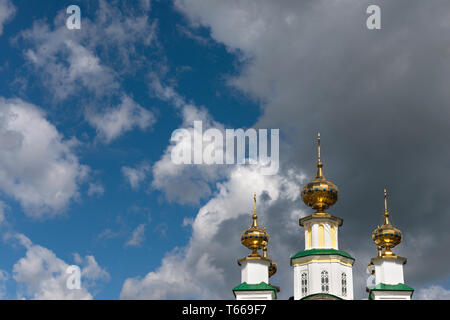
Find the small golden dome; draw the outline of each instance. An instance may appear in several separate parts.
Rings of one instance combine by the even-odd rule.
[[[324,213],[324,211],[337,202],[338,198],[339,191],[337,186],[331,182],[325,179],[322,170],[323,165],[321,161],[320,154],[320,133],[318,133],[318,161],[317,165],[318,169],[317,171],[316,178],[304,186],[302,190],[302,199],[306,205],[311,207],[316,210],[316,213]]]
[[[387,207],[387,193],[385,188],[384,192],[385,206],[385,210],[383,214],[384,218],[384,222],[382,226],[377,227],[372,234],[372,238],[375,243],[379,249],[379,255],[386,257],[387,256],[395,256],[395,254],[390,250],[402,242],[402,234],[400,230],[396,228],[390,223],[389,218],[389,213]],[[381,248],[385,248],[384,252],[381,253]]]
[[[269,277],[272,277],[277,271],[277,264],[275,262],[271,261],[271,263],[269,267]]]
[[[267,245],[263,247],[263,257],[269,260],[270,261],[269,270],[269,278],[273,276],[277,271],[277,265],[273,260],[268,257],[267,250]]]
[[[256,206],[256,192],[254,198],[254,212],[252,217],[253,221],[251,227],[242,233],[241,238],[241,243],[246,247],[253,251],[249,256],[254,257],[260,256],[260,254],[256,251],[263,248],[268,244],[269,239],[269,235],[265,229],[261,229],[258,225],[257,221]]]

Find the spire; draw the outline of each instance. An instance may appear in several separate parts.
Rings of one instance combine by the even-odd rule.
[[[256,191],[254,194],[253,200],[254,198],[254,207],[252,219],[253,219],[252,228],[258,228],[257,218],[258,218],[257,214],[256,213]]]
[[[320,155],[320,131],[318,134],[318,162],[320,163],[321,160]]]
[[[323,166],[322,162],[321,161],[321,154],[320,137],[320,133],[318,133],[318,160],[317,165],[318,169],[317,171],[316,178],[323,178],[322,166]]]
[[[384,218],[384,225],[386,225],[390,224],[389,219],[389,213],[387,207],[387,192],[385,188],[384,191],[384,200],[385,210],[383,214]]]

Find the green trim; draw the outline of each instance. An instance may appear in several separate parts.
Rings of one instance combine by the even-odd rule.
[[[325,293],[315,293],[317,294],[312,294],[304,297],[299,300],[308,300],[312,297],[319,296],[325,296],[330,297],[337,300],[343,300],[343,299],[337,296],[331,294]]]
[[[262,282],[258,284],[248,284],[245,282],[242,283],[234,288],[233,287],[233,291],[259,291],[266,290],[275,291],[277,290],[273,287],[264,282]]]
[[[369,300],[373,300],[372,293],[374,291],[407,291],[411,292],[411,296],[413,294],[414,290],[414,289],[404,284],[400,283],[395,285],[391,285],[380,283],[378,284],[369,290]]]
[[[414,291],[414,289],[404,284],[400,283],[395,285],[392,285],[380,283],[369,290],[371,291]]]
[[[235,291],[273,291],[273,293],[275,297],[275,300],[277,297],[276,288],[273,287],[264,282],[262,282],[258,284],[248,284],[244,282],[234,288],[233,289],[233,293],[236,297]]]
[[[343,251],[334,249],[310,249],[308,250],[300,251],[293,256],[291,258],[291,263],[292,265],[292,260],[295,259],[308,256],[317,255],[337,255],[345,257],[354,261],[355,259],[349,254]]]

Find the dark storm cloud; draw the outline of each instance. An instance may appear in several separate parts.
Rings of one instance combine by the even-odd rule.
[[[321,131],[326,175],[341,188],[341,200],[330,212],[346,219],[339,238],[360,258],[369,252],[375,255],[375,248],[370,239],[370,233],[380,223],[383,206],[383,188],[387,187],[392,220],[404,233],[405,242],[394,251],[410,259],[405,269],[406,282],[418,287],[429,282],[445,279],[449,274],[448,265],[450,258],[446,249],[449,243],[448,229],[450,220],[449,179],[449,141],[450,131],[449,96],[450,30],[448,21],[449,3],[434,1],[425,3],[397,1],[379,3],[382,9],[382,31],[370,31],[360,26],[361,13],[354,11],[344,23],[333,22],[325,33],[318,34],[311,43],[303,43],[306,51],[295,68],[300,75],[279,89],[279,93],[267,98],[268,104],[260,126],[277,125],[288,128],[288,137],[297,137],[291,143],[296,147],[280,153],[288,167],[292,165],[308,169],[312,176],[315,157],[314,141],[316,132]],[[292,96],[284,102],[284,89]]]
[[[433,282],[445,280],[449,275],[450,257],[448,253],[450,216],[450,89],[450,1],[257,1],[233,1],[225,6],[218,2],[201,8],[196,1],[179,1],[178,5],[191,19],[211,28],[212,37],[233,49],[238,49],[249,59],[240,76],[229,81],[260,102],[264,111],[257,125],[263,128],[279,128],[284,142],[280,150],[281,170],[295,167],[313,177],[316,158],[316,133],[321,132],[325,175],[340,187],[340,201],[328,211],[345,219],[340,234],[340,245],[356,257],[355,274],[355,298],[365,297],[365,267],[377,250],[370,237],[373,230],[381,221],[383,209],[383,189],[387,187],[389,194],[388,203],[393,223],[403,231],[404,241],[393,251],[409,259],[405,269],[405,282],[417,288]],[[304,236],[299,226],[297,238],[283,232],[282,219],[277,219],[290,208],[280,207],[269,212],[276,217],[270,220],[268,226],[272,231],[272,243],[280,241],[285,248],[302,248],[297,241]],[[366,9],[371,3],[381,6],[381,30],[367,30],[366,25]],[[275,243],[284,256],[273,253],[277,260],[286,260],[285,249]],[[287,286],[292,286],[290,277],[284,277]],[[300,201],[297,208],[308,209]],[[283,272],[292,272],[282,265]]]

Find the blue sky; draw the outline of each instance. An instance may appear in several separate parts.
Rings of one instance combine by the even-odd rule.
[[[300,198],[300,188],[314,173],[315,135],[321,131],[326,175],[340,187],[342,196],[332,213],[346,221],[340,232],[340,245],[357,259],[354,270],[355,298],[365,298],[365,266],[376,251],[369,235],[381,218],[383,187],[390,189],[393,221],[404,233],[404,241],[397,250],[409,259],[405,272],[406,283],[417,289],[418,298],[449,298],[447,258],[437,254],[450,240],[444,227],[449,215],[444,188],[426,189],[449,173],[443,164],[433,162],[450,156],[437,152],[448,127],[442,116],[448,103],[446,48],[448,29],[439,3],[410,5],[405,13],[401,4],[378,1],[383,11],[383,30],[369,32],[364,24],[367,1],[348,1],[338,7],[323,1],[233,1],[229,2],[192,0],[158,1],[34,1],[0,0],[0,229],[0,297],[9,299],[22,298],[170,299],[191,298],[233,298],[231,289],[240,282],[240,271],[235,261],[248,253],[239,242],[240,233],[250,224],[253,192],[257,193],[261,222],[272,236],[268,251],[280,268],[272,281],[282,287],[281,299],[292,296],[292,273],[288,258],[303,247],[303,234],[297,219],[310,213]],[[251,166],[175,166],[170,160],[172,132],[179,128],[192,129],[194,120],[201,120],[206,128],[280,128],[280,172],[267,177]],[[64,269],[74,263],[82,269],[82,289],[76,292],[66,289]],[[66,7],[75,4],[81,8],[81,30],[66,29]],[[422,7],[438,16],[430,25]],[[433,166],[440,168],[441,176],[436,178]],[[426,217],[428,212],[438,212],[432,220]]]
[[[79,183],[79,195],[76,199],[70,199],[54,217],[35,218],[33,214],[27,215],[14,198],[3,193],[2,197],[5,207],[6,229],[24,234],[35,243],[47,248],[69,264],[75,263],[72,254],[93,255],[100,266],[109,266],[105,269],[111,276],[107,283],[102,284],[96,298],[105,299],[118,299],[124,280],[130,276],[142,275],[151,270],[157,268],[165,254],[177,246],[184,246],[190,235],[190,229],[182,226],[184,217],[194,217],[198,207],[191,205],[180,205],[166,201],[161,193],[151,187],[149,178],[145,178],[136,189],[132,188],[120,170],[125,166],[134,167],[144,163],[150,166],[160,159],[169,141],[171,134],[180,124],[180,118],[172,103],[156,98],[149,87],[149,73],[162,66],[167,69],[161,78],[175,84],[177,93],[199,106],[205,106],[214,117],[232,127],[250,126],[259,113],[256,105],[226,85],[226,77],[236,72],[240,62],[224,46],[209,40],[207,30],[199,29],[195,33],[209,42],[203,44],[186,36],[180,28],[188,28],[186,19],[174,9],[172,3],[163,1],[153,3],[148,15],[149,23],[156,23],[155,36],[159,43],[143,46],[136,40],[136,53],[145,61],[131,73],[117,78],[121,92],[133,97],[134,101],[155,114],[156,122],[152,127],[145,130],[129,130],[110,143],[96,141],[96,131],[86,123],[81,111],[86,101],[80,92],[60,101],[55,101],[53,88],[46,86],[39,77],[39,72],[24,56],[24,51],[33,47],[23,43],[20,34],[36,25],[48,25],[51,30],[62,27],[53,21],[57,15],[64,13],[67,5],[76,4],[81,7],[82,19],[82,29],[69,32],[82,33],[88,28],[83,25],[86,18],[95,21],[99,9],[97,3],[82,1],[67,3],[56,1],[38,2],[14,1],[16,12],[14,18],[7,24],[1,38],[0,64],[3,70],[0,79],[1,95],[6,98],[19,98],[35,105],[45,112],[45,116],[65,138],[75,137],[81,141],[75,152],[79,161],[91,169],[90,177],[83,183]],[[1,269],[7,270],[12,277],[11,268],[25,252],[25,248],[12,245],[10,241],[4,241],[1,245]],[[117,58],[112,50],[107,48],[100,51],[93,50],[91,54],[108,56],[101,64],[114,70]],[[134,246],[125,246],[135,229],[142,224],[146,227],[144,239]],[[19,290],[13,279],[9,278],[5,297],[14,298]],[[104,190],[100,194],[88,195],[89,183],[99,184]],[[105,92],[103,97],[93,103],[116,98],[117,92]],[[140,11],[139,5],[131,2],[125,4],[133,10]],[[99,238],[104,231],[111,232],[111,237]],[[232,116],[239,113],[239,117]]]

